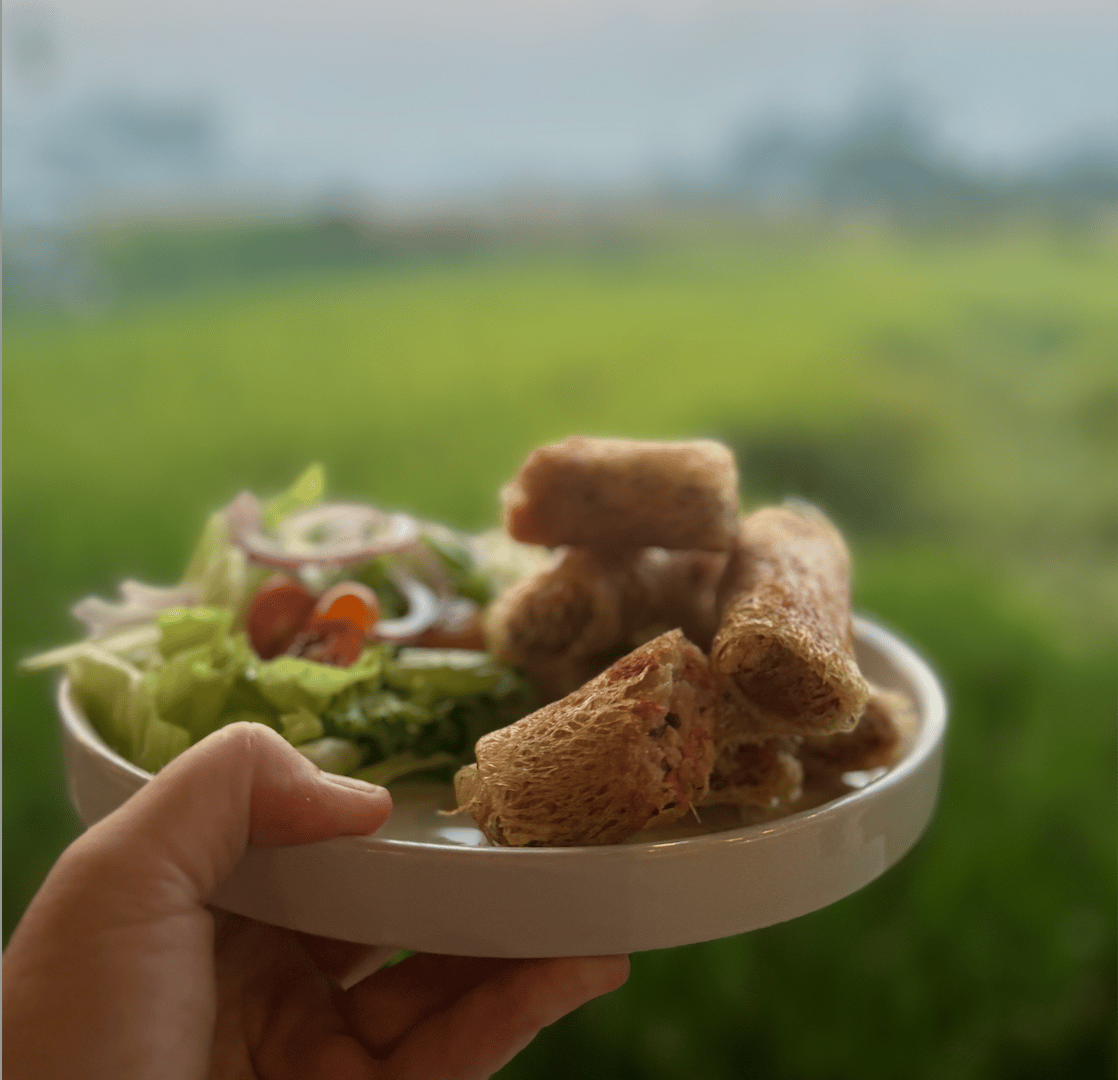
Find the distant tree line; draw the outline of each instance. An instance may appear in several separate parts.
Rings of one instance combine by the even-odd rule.
[[[1031,165],[1000,172],[984,169],[943,148],[934,127],[908,95],[897,94],[869,99],[840,122],[827,126],[776,120],[744,130],[731,140],[727,152],[700,180],[695,191],[755,206],[792,210],[807,207],[891,212],[904,217],[959,211],[977,213],[1022,209],[1076,213],[1097,211],[1118,201],[1118,143],[1085,145],[1050,154]]]

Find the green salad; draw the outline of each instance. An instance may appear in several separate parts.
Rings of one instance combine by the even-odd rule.
[[[484,650],[480,615],[494,593],[534,565],[538,554],[501,536],[471,537],[362,504],[325,502],[323,469],[313,464],[287,491],[265,503],[246,492],[210,518],[179,583],[166,589],[125,580],[117,602],[88,597],[71,610],[89,631],[85,640],[24,661],[27,670],[64,666],[73,698],[105,743],[147,772],[155,772],[192,744],[224,725],[244,720],[269,725],[322,769],[385,784],[414,773],[447,780],[454,770],[471,760],[479,736],[515,721],[539,706],[534,690],[524,675],[499,663]]]

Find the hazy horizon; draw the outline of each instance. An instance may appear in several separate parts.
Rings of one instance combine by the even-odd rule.
[[[715,158],[734,131],[777,115],[825,124],[866,95],[892,87],[914,96],[934,121],[946,149],[984,169],[1008,169],[1076,143],[1113,141],[1118,130],[1118,10],[1094,0],[1016,5],[1004,0],[897,5],[863,0],[797,0],[791,4],[693,3],[677,0],[546,2],[526,8],[506,0],[429,0],[404,7],[347,0],[243,0],[238,4],[175,0],[153,6],[136,0],[57,0],[50,4],[6,3],[4,101],[9,198],[35,183],[24,169],[41,133],[54,124],[65,143],[65,120],[93,101],[113,98],[202,105],[217,118],[221,170],[227,179],[293,191],[344,190],[402,202],[467,194],[530,179],[581,187],[620,186]]]

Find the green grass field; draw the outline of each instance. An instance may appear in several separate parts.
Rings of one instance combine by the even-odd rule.
[[[898,628],[932,659],[947,682],[953,713],[942,802],[930,832],[901,864],[862,892],[811,916],[739,938],[636,957],[629,985],[552,1028],[501,1073],[501,1077],[1029,1078],[1114,1076],[1115,780],[1116,421],[1114,248],[1107,239],[1038,228],[965,237],[829,232],[664,240],[615,250],[545,252],[248,282],[216,292],[155,296],[81,318],[23,314],[6,325],[4,936],[78,826],[65,797],[51,679],[16,672],[19,658],[74,637],[68,605],[92,591],[107,596],[124,575],[162,584],[176,578],[205,515],[241,489],[277,490],[311,459],[324,461],[333,490],[473,529],[496,521],[496,491],[532,445],[573,433],[659,437],[720,436],[739,450],[747,505],[795,491],[827,506],[853,541],[857,606]]]

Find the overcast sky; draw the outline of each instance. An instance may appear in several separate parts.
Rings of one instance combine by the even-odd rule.
[[[106,94],[208,101],[220,112],[230,155],[281,175],[404,198],[464,190],[523,177],[547,177],[586,184],[629,182],[671,162],[693,162],[716,154],[733,128],[776,113],[819,118],[838,115],[858,96],[888,84],[912,89],[940,121],[944,136],[955,148],[987,163],[1013,162],[1086,137],[1116,137],[1118,118],[1118,5],[1100,0],[925,0],[909,3],[845,0],[773,0],[767,3],[693,0],[144,0],[54,0],[5,4],[5,38],[11,42],[28,26],[46,25],[55,44],[49,79],[33,87],[5,57],[5,113],[9,115]]]

